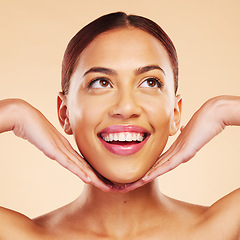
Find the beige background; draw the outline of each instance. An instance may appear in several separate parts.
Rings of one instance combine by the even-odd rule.
[[[0,99],[11,97],[23,98],[41,110],[61,132],[56,113],[56,97],[60,87],[61,60],[67,43],[78,30],[90,21],[99,16],[106,13],[120,10],[148,17],[157,22],[163,27],[173,40],[178,51],[180,66],[180,86],[179,93],[183,94],[184,103],[182,124],[185,124],[192,114],[204,101],[213,96],[223,94],[239,95],[240,89],[240,79],[239,75],[240,63],[240,0],[232,0],[173,1],[165,0],[131,1],[127,0],[116,1],[110,0],[96,1],[68,0],[64,1],[54,0],[0,0],[0,23],[1,27],[0,50]],[[78,196],[82,189],[83,185],[79,179],[53,161],[48,159],[34,147],[27,142],[16,137],[11,133],[3,133],[0,138],[1,157],[0,178],[0,205],[19,211],[32,217],[51,210],[69,202]],[[160,186],[163,192],[175,198],[200,204],[210,205],[222,196],[239,187],[240,153],[240,129],[236,127],[229,127],[200,151],[192,161],[159,178]]]

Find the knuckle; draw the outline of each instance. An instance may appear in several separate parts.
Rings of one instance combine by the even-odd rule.
[[[69,168],[73,166],[75,164],[67,157],[66,156],[62,165],[66,168]]]

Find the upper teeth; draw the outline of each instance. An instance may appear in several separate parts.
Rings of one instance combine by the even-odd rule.
[[[143,141],[144,137],[144,133],[127,132],[122,132],[118,133],[105,133],[101,134],[101,138],[102,137],[104,141],[110,142],[115,141]]]

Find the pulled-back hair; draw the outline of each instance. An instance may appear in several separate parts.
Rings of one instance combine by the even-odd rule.
[[[174,76],[175,92],[176,93],[178,86],[178,62],[176,50],[171,40],[168,36],[159,25],[152,21],[144,17],[133,15],[128,15],[123,12],[118,12],[114,13],[111,13],[100,17],[90,23],[80,30],[70,41],[66,49],[63,60],[62,65],[62,93],[67,94],[69,89],[70,79],[76,65],[79,57],[82,52],[96,37],[102,33],[115,29],[120,28],[132,27],[143,30],[158,39],[167,51],[169,58],[171,62]]]

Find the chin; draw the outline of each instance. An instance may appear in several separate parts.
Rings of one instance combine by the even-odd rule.
[[[125,171],[119,172],[121,171],[108,173],[103,173],[102,176],[107,179],[113,183],[117,185],[127,184],[128,183],[132,183],[140,179],[146,174],[147,170],[143,171]]]
[[[143,177],[144,176],[139,176],[141,177],[134,177],[136,178],[130,177],[127,178],[125,177],[115,179],[111,179],[110,181],[115,184],[117,185],[121,185],[135,182],[136,181]]]

